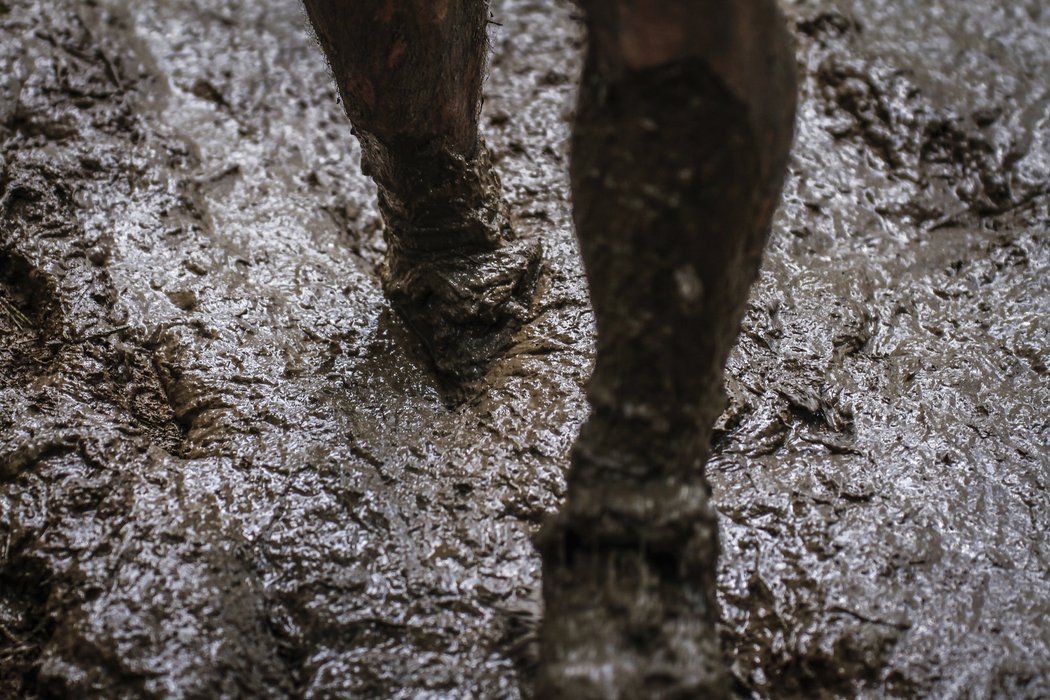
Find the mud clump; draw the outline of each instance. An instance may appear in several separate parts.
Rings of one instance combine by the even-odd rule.
[[[566,149],[582,35],[568,3],[494,2],[493,57],[483,121],[516,232],[543,242],[548,266],[532,314],[471,393],[450,408],[431,367],[382,292],[383,226],[327,72],[297,2],[140,3],[6,0],[0,7],[0,674],[0,693],[44,696],[519,697],[527,693],[539,605],[539,559],[530,538],[563,495],[569,448],[586,416],[583,390],[592,362],[593,321],[569,218]],[[1049,107],[1041,77],[1050,71],[1050,28],[1036,3],[841,1],[786,4],[796,26],[802,81],[799,134],[783,202],[725,383],[729,398],[707,467],[723,540],[718,582],[722,640],[737,691],[743,697],[1045,697],[1050,655],[1044,636],[1048,587],[1047,375]]]

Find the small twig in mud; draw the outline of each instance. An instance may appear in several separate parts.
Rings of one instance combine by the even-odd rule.
[[[20,646],[28,646],[26,640],[17,635],[0,622],[0,632],[12,642]]]
[[[365,446],[361,445],[357,437],[352,432],[348,436],[351,440],[349,447],[352,455],[364,461],[372,467],[383,482],[388,483],[392,483],[394,479],[385,471],[385,462],[377,456]]]
[[[83,342],[102,338],[125,331],[132,327],[128,324],[120,326],[108,330],[99,332],[85,336],[80,339]]]
[[[923,225],[926,231],[931,232],[942,228],[959,225],[961,217],[970,211],[967,207],[958,211],[946,214],[931,221]]]
[[[892,621],[882,620],[866,616],[842,606],[836,605],[828,607],[828,612],[843,614],[847,615],[862,622],[890,627],[900,630],[906,630],[910,629],[912,625],[909,621]]]
[[[162,333],[177,327],[192,327],[194,323],[187,321],[175,321],[161,324],[154,328],[149,334],[143,344],[147,347],[154,347],[160,344]]]
[[[28,645],[20,645],[0,651],[0,661],[6,661],[15,657],[35,651],[38,647],[26,644]]]
[[[21,330],[25,330],[31,327],[31,322],[25,315],[12,304],[0,296],[0,306],[11,318],[14,322]]]

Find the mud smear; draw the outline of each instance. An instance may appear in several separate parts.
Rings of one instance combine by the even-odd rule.
[[[382,299],[377,267],[384,251],[374,188],[359,172],[359,154],[298,4],[197,1],[142,3],[4,0],[0,16],[0,693],[48,696],[518,697],[534,652],[539,565],[530,537],[561,495],[567,451],[584,416],[593,328],[568,216],[566,142],[582,36],[568,4],[496,2],[492,61],[483,124],[521,236],[543,242],[548,258],[538,316],[466,401],[450,408],[419,348]],[[1037,0],[995,9],[976,2],[841,2],[790,3],[804,78],[799,137],[784,201],[727,383],[730,396],[709,470],[723,520],[720,586],[725,646],[741,695],[761,697],[1041,697],[1050,694],[1047,404],[1050,123],[1050,18]]]

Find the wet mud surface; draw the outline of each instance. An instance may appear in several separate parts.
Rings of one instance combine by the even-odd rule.
[[[148,3],[3,0],[0,14],[0,697],[519,697],[527,694],[539,608],[539,560],[530,538],[561,497],[568,450],[586,413],[582,390],[590,369],[594,330],[569,218],[566,141],[583,38],[571,5],[521,0],[496,2],[483,125],[521,237],[543,241],[547,259],[537,316],[468,396],[450,397],[382,296],[378,272],[384,245],[374,197],[323,62],[296,1],[188,0]],[[1045,697],[1050,694],[1050,475],[1047,366],[1050,304],[1050,13],[1039,0],[1010,3],[829,0],[788,4],[803,74],[798,137],[782,206],[727,379],[729,397],[708,468],[721,518],[723,549],[719,580],[724,646],[741,697]]]

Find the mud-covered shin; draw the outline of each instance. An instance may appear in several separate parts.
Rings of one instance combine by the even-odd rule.
[[[584,0],[590,38],[571,153],[574,215],[599,330],[596,366],[587,392],[593,411],[573,450],[566,505],[538,537],[543,555],[545,606],[537,696],[545,698],[701,698],[727,695],[728,680],[716,630],[717,526],[704,473],[712,425],[724,405],[722,368],[735,339],[781,189],[794,122],[795,98],[794,60],[787,33],[773,0]]]
[[[382,274],[384,289],[396,309],[427,346],[438,371],[457,378],[475,377],[506,345],[512,333],[527,317],[541,260],[537,243],[515,240],[501,194],[500,183],[478,129],[486,48],[488,0],[304,0],[306,9],[334,73],[345,108],[362,146],[362,168],[377,183],[388,251]]]

